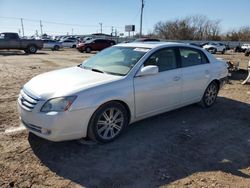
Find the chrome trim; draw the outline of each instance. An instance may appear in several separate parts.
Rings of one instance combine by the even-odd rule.
[[[35,107],[37,104],[39,100],[36,98],[38,97],[34,98],[28,94],[23,90],[21,90],[19,96],[18,101],[21,107],[24,109],[28,111],[32,111]]]

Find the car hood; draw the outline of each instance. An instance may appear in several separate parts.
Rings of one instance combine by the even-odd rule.
[[[83,90],[103,84],[118,80],[123,78],[121,76],[117,76],[96,72],[78,67],[74,67],[70,68],[67,68],[59,70],[49,72],[41,74],[33,78],[27,83],[24,86],[24,90],[34,96],[45,99],[56,97],[64,96],[73,94]]]

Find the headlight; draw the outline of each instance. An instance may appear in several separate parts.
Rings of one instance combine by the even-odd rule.
[[[53,111],[60,112],[67,111],[70,107],[76,98],[76,96],[70,96],[66,97],[61,97],[55,98],[48,100],[43,106],[42,105],[41,112],[49,112]]]

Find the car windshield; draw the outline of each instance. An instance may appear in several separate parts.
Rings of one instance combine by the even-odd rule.
[[[89,69],[93,71],[110,74],[116,75],[125,76],[141,58],[141,57],[149,51],[150,50],[146,48],[128,47],[112,47],[104,50],[83,62],[80,66],[82,68]]]

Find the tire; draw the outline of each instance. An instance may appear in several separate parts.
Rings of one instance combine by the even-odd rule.
[[[245,54],[245,56],[249,56],[250,55],[250,51],[246,51]]]
[[[210,83],[206,89],[203,96],[201,101],[200,102],[201,106],[207,108],[207,107],[211,107],[215,102],[216,101],[219,90],[219,88],[218,84],[214,81]]]
[[[115,102],[109,102],[99,107],[94,114],[93,114],[89,123],[88,130],[88,137],[93,140],[98,142],[105,143],[110,142],[117,138],[123,131],[128,124],[128,122],[129,124],[128,113],[126,109],[121,103]]]
[[[76,45],[73,45],[72,48],[76,48]]]
[[[225,51],[227,50],[223,49],[224,50],[220,53],[225,54]]]
[[[53,49],[53,50],[57,51],[61,48],[57,45],[55,45]]]
[[[86,47],[85,50],[86,53],[91,53],[91,49],[92,50],[90,47]]]
[[[34,45],[29,45],[26,50],[25,52],[28,53],[33,54],[35,54],[37,51],[37,47]],[[27,51],[28,52],[26,52],[26,51]]]
[[[111,41],[110,46],[113,46],[114,44],[114,42],[112,42]]]

